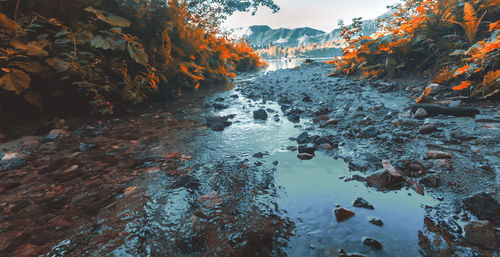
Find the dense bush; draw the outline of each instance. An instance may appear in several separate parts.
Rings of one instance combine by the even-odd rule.
[[[233,42],[217,31],[217,20],[208,20],[203,16],[189,12],[186,2],[151,0],[24,0],[1,3],[0,27],[0,112],[14,112],[21,101],[26,101],[42,110],[52,111],[56,108],[72,109],[87,105],[104,114],[111,113],[117,104],[128,103],[140,103],[153,94],[166,96],[183,88],[196,88],[217,81],[225,81],[233,77],[235,71],[255,69],[265,65],[245,42]]]
[[[416,71],[422,74],[436,74],[434,82],[448,84],[455,90],[469,89],[472,94],[486,96],[500,92],[500,0],[404,0],[402,4],[393,6],[394,12],[389,18],[379,21],[379,31],[369,36],[357,35],[359,24],[355,23],[349,27],[343,27],[342,33],[347,45],[343,51],[343,56],[330,62],[336,66],[333,75],[351,75],[367,78],[374,78],[385,75],[401,75]]]

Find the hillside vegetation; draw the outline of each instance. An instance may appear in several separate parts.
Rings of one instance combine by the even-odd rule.
[[[335,66],[333,75],[353,76],[363,78],[375,78],[383,76],[399,76],[411,73],[421,74],[427,77],[431,77],[433,82],[450,86],[450,89],[484,97],[496,94],[500,91],[500,0],[404,0],[402,4],[393,6],[394,14],[386,19],[379,20],[379,30],[371,36],[359,36],[360,26],[359,20],[354,20],[353,25],[342,27],[342,35],[347,43],[342,56],[329,62]],[[430,90],[426,89],[423,95],[428,94]]]
[[[180,90],[197,89],[215,82],[225,81],[235,76],[233,72],[255,69],[265,64],[244,41],[233,41],[219,33],[217,17],[205,9],[194,12],[193,7],[184,1],[128,0],[49,0],[45,1],[29,0],[0,2],[0,113],[17,115],[20,111],[58,113],[69,111],[92,111],[104,114],[113,113],[116,107],[139,103],[152,96],[165,97],[178,94]],[[251,6],[233,6],[231,11]]]

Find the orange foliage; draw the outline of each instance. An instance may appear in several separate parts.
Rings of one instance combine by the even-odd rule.
[[[472,85],[472,82],[468,81],[463,81],[460,85],[453,87],[453,90],[457,91],[460,90],[466,89]]]
[[[469,65],[466,65],[462,67],[457,69],[454,74],[454,77],[458,76],[463,74],[469,70]]]
[[[431,87],[426,87],[424,91],[421,96],[417,99],[416,100],[415,102],[417,103],[421,102],[424,97],[430,95],[431,91],[432,91]]]
[[[438,76],[434,78],[434,82],[438,83],[442,83],[450,81],[453,77],[453,72],[451,72],[449,67],[445,67]]]
[[[405,69],[408,65],[407,58],[415,59],[415,53],[410,58],[407,54],[420,47],[420,51],[425,48],[436,57],[436,64],[443,63],[447,65],[433,81],[437,83],[444,83],[452,81],[460,76],[464,81],[459,85],[454,87],[454,91],[468,88],[474,84],[471,94],[490,93],[498,89],[498,72],[491,70],[500,59],[500,34],[495,32],[500,30],[500,19],[491,21],[491,17],[486,16],[487,11],[493,16],[499,12],[500,0],[467,0],[463,1],[453,0],[404,0],[402,4],[397,5],[393,14],[389,18],[379,19],[379,30],[368,37],[356,38],[350,38],[342,52],[342,56],[325,63],[334,65],[334,71],[331,75],[357,75],[367,78],[375,77],[384,73],[389,74],[396,69]],[[457,54],[451,54],[455,49],[437,43],[445,32],[434,29],[434,27],[452,27],[453,23],[460,25],[464,31],[464,35],[472,46],[468,51],[462,50]],[[478,31],[484,26],[480,26],[485,18],[492,36],[481,41],[475,42],[476,35],[486,35],[489,31]],[[456,65],[460,63],[458,69],[450,69],[450,62]],[[347,31],[343,27],[343,33],[348,35],[356,33]],[[416,101],[420,101],[428,92],[424,91],[423,95]],[[387,69],[380,73],[381,68]]]

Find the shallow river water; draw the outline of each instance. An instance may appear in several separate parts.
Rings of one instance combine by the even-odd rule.
[[[425,207],[437,204],[430,196],[421,196],[410,190],[382,192],[366,187],[363,183],[356,181],[345,182],[345,178],[352,175],[344,161],[332,158],[326,153],[318,152],[312,160],[304,161],[297,159],[297,153],[286,149],[297,143],[289,139],[295,137],[303,131],[305,123],[293,124],[284,117],[279,104],[271,101],[253,101],[243,96],[238,89],[259,74],[247,74],[239,77],[233,85],[204,98],[204,103],[212,103],[218,98],[224,98],[228,108],[219,110],[192,107],[187,116],[194,119],[217,115],[235,115],[230,126],[220,133],[200,125],[180,149],[191,149],[194,154],[180,169],[188,170],[188,176],[175,177],[162,173],[148,174],[141,183],[144,190],[129,204],[135,207],[127,208],[111,217],[101,217],[103,225],[98,234],[113,230],[112,225],[105,225],[112,220],[126,224],[125,240],[117,238],[88,242],[83,252],[95,256],[282,256],[337,256],[340,249],[369,256],[419,256],[418,231],[423,229]],[[338,206],[355,211],[355,216],[343,222],[336,222],[334,210]],[[271,61],[268,69],[292,68],[303,60]],[[66,252],[65,246],[74,243],[76,239],[68,238],[55,247],[49,256],[61,256]],[[362,244],[363,237],[374,238],[384,245],[382,250],[375,250]],[[259,108],[266,108],[269,114],[268,121],[255,121],[252,112]],[[373,210],[353,207],[352,202],[360,196],[375,207]],[[368,223],[368,217],[377,217],[385,223],[382,227]],[[253,157],[258,152],[264,153],[263,158]]]

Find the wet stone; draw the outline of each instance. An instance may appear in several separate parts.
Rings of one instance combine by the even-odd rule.
[[[231,126],[233,124],[232,123],[228,121],[228,120],[234,116],[229,115],[230,116],[223,116],[209,117],[206,119],[207,125],[210,128],[214,131],[222,131],[227,127]]]
[[[389,172],[385,169],[381,169],[366,178],[366,183],[367,181],[368,186],[374,187],[378,189],[400,189],[402,186],[403,180],[402,176]]]
[[[310,143],[309,144],[299,145],[298,150],[299,153],[305,153],[309,154],[314,155],[316,148],[314,144]]]
[[[308,142],[309,142],[309,134],[306,132],[301,133],[299,136],[298,136],[296,140],[298,144],[304,144]]]
[[[490,222],[486,221],[475,221],[467,224],[464,229],[465,231],[465,237],[468,242],[475,245],[479,246],[483,248],[492,249],[497,249],[497,241],[494,229]]]
[[[333,146],[331,144],[327,143],[323,144],[320,144],[318,147],[318,149],[325,150],[332,150],[333,148]]]
[[[268,115],[265,109],[260,109],[255,111],[254,110],[253,115],[254,119],[261,120],[267,120],[268,116]]]
[[[295,113],[291,113],[293,114],[289,114],[287,117],[287,119],[291,122],[296,123],[300,122],[300,115]]]
[[[378,132],[375,126],[371,125],[367,127],[362,129],[360,133],[364,136],[367,137],[376,137],[378,134]]]
[[[382,244],[378,241],[374,239],[368,237],[364,237],[366,238],[363,238],[363,244],[367,246],[371,247],[376,250],[382,250],[383,248]]]
[[[47,135],[40,138],[40,141],[44,143],[54,141],[57,139],[68,137],[70,134],[70,132],[64,130],[56,129],[52,129]]]
[[[227,105],[222,104],[218,103],[216,103],[212,106],[216,109],[219,110],[221,110],[229,108],[229,106]]]
[[[335,218],[336,216],[336,221],[339,223],[349,219],[354,216],[355,216],[355,212],[354,211],[339,207],[334,210]]]
[[[175,188],[184,187],[190,189],[197,189],[200,185],[200,181],[196,178],[190,175],[183,175],[175,182],[174,186]]]
[[[438,131],[438,130],[435,124],[428,124],[426,125],[420,129],[418,133],[421,134],[431,134]]]
[[[330,144],[330,140],[327,137],[323,136],[324,137],[320,137],[314,140],[315,144],[319,145],[324,144]]]
[[[447,152],[433,150],[429,150],[427,153],[426,159],[449,159],[453,158],[453,155]]]
[[[370,216],[369,218],[368,216],[368,222],[377,226],[383,226],[383,221],[381,219],[374,217]]]
[[[439,175],[433,174],[431,174],[424,177],[420,180],[421,184],[429,188],[436,188],[440,186],[441,179],[440,179]]]
[[[314,158],[314,155],[312,154],[304,153],[300,153],[296,156],[301,160],[310,160]]]
[[[465,207],[468,210],[478,217],[478,218],[488,220],[495,224],[500,224],[500,204],[494,199],[486,193],[482,192],[464,200]]]
[[[0,171],[3,171],[10,170],[22,167],[26,165],[26,161],[23,154],[19,152],[11,152],[9,153],[5,153],[0,160]]]
[[[297,151],[297,147],[295,146],[288,146],[286,149],[293,152],[296,151]]]
[[[260,152],[253,154],[253,157],[258,158],[263,158],[263,157],[265,154],[261,152]]]
[[[426,110],[422,108],[418,108],[415,113],[414,116],[416,118],[423,118],[427,116],[428,116],[428,114]]]
[[[369,202],[364,199],[360,197],[359,197],[353,202],[353,206],[356,207],[370,209],[374,210],[373,204],[372,206]]]
[[[338,257],[366,257],[365,255],[357,254],[348,254],[344,249],[340,249],[339,252]]]

